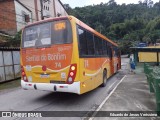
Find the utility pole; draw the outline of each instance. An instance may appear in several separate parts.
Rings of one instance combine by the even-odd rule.
[[[54,13],[54,17],[57,17],[56,12],[56,7],[55,3],[56,5],[55,0],[53,0],[53,5]]]
[[[43,0],[40,0],[41,8],[41,20],[45,19],[44,18],[43,13]]]

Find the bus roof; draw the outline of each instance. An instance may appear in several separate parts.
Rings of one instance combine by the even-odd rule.
[[[60,20],[69,19],[67,18],[71,19],[75,19],[76,23],[89,31],[102,38],[106,40],[112,44],[112,45],[117,46],[119,46],[117,44],[106,37],[95,30],[90,27],[86,24],[81,21],[75,17],[73,16],[62,16],[62,17],[48,18],[44,20],[38,21],[34,23],[29,24],[26,26],[24,27],[27,27],[42,23],[47,22],[49,22],[55,20]]]
[[[32,26],[38,24],[46,22],[50,22],[54,20],[61,20],[68,19],[68,17],[66,16],[62,16],[62,17],[48,18],[43,20],[37,21],[33,23],[31,23],[25,26],[26,27]]]

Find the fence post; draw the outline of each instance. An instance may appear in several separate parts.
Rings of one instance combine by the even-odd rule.
[[[154,77],[153,72],[153,68],[151,68],[151,65],[148,69],[148,75],[147,73],[148,78],[147,76],[149,86],[150,92],[156,92],[154,91],[153,82]]]
[[[151,72],[149,76],[150,76],[149,80],[150,78],[149,83],[150,92],[155,92],[154,85],[154,74],[152,73]]]

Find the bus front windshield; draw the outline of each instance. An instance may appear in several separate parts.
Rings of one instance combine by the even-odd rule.
[[[23,48],[36,47],[40,47],[49,46],[53,44],[67,44],[72,43],[72,34],[71,25],[69,21],[70,20],[60,20],[62,21],[47,22],[39,24],[38,24],[31,26],[25,28],[23,32],[22,46]]]

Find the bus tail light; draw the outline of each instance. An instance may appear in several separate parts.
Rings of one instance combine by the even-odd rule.
[[[23,66],[21,66],[21,70],[22,78],[25,82],[28,82],[28,80],[24,70]]]
[[[76,76],[77,68],[77,64],[72,64],[70,67],[67,80],[66,83],[68,84],[72,84],[73,83]]]

